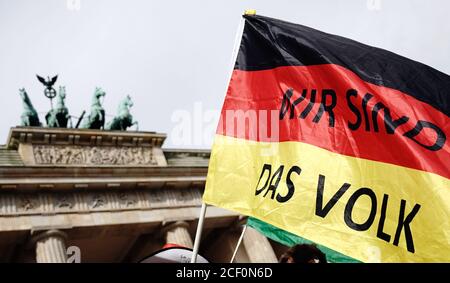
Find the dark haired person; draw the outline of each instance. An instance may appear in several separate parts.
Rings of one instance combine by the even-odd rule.
[[[324,253],[313,244],[299,244],[292,247],[285,252],[281,257],[279,262],[282,263],[327,263],[326,257]]]

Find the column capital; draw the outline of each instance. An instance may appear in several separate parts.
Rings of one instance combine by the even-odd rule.
[[[169,230],[171,230],[180,227],[184,228],[189,229],[190,226],[188,222],[179,220],[181,221],[165,222],[162,223],[162,228],[161,232],[164,233],[165,233]]]
[[[60,230],[56,229],[51,229],[47,230],[31,230],[31,236],[32,234],[31,242],[34,244],[39,241],[50,237],[55,237],[60,238],[65,241],[69,238],[68,237],[66,233]]]

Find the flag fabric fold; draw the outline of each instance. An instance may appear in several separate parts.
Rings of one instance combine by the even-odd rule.
[[[450,132],[450,76],[423,64],[384,50],[299,25],[261,16],[246,16],[239,50],[223,106],[212,150],[203,200],[208,204],[236,211],[253,217],[302,238],[307,239],[356,261],[371,262],[450,262],[450,146],[448,140]]]

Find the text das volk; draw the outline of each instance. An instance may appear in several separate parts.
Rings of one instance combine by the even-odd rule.
[[[376,237],[398,247],[402,233],[404,234],[407,250],[413,254],[415,250],[413,236],[413,232],[410,226],[420,209],[421,204],[415,204],[411,210],[406,211],[407,201],[401,198],[400,203],[389,204],[390,206],[395,205],[399,205],[399,215],[391,218],[397,220],[397,226],[395,232],[390,230],[390,234],[384,230],[385,219],[388,213],[389,194],[378,195],[369,187],[352,188],[351,183],[344,182],[340,187],[334,187],[325,188],[325,183],[326,177],[320,173],[317,178],[317,185],[315,205],[315,217],[326,218],[335,207],[336,203],[341,200],[344,195],[351,194],[346,203],[342,216],[345,223],[348,228],[358,231],[366,231],[375,224],[377,228]],[[269,198],[281,204],[291,200],[294,195],[299,184],[294,182],[303,170],[298,166],[293,166],[288,168],[283,165],[273,168],[271,164],[264,164],[261,170],[260,176],[255,191],[255,196],[260,196],[265,198]],[[358,222],[353,218],[352,212],[359,199],[364,196],[371,200],[366,221]],[[325,190],[331,190],[333,194],[332,198],[328,200],[323,199]],[[279,190],[281,180],[285,183],[287,190]],[[374,223],[377,217],[379,223]]]

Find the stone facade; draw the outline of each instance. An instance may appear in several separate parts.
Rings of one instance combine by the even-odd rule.
[[[136,262],[169,243],[192,247],[206,179],[209,150],[162,149],[165,135],[152,132],[124,132],[93,130],[18,127],[11,129],[6,146],[0,149],[0,261],[7,262]],[[243,220],[241,215],[215,207],[209,207],[206,215],[200,252],[216,262],[229,262],[238,236],[237,228]],[[250,231],[246,236],[234,262],[274,262],[276,258],[269,241],[255,231]]]
[[[97,191],[82,191],[58,192],[54,191],[38,192],[37,191],[20,193],[8,191],[0,194],[0,215],[5,216],[38,215],[46,215],[72,213],[87,213],[99,211],[116,211],[139,210],[148,210],[161,208],[182,207],[192,207],[201,206],[201,189],[197,188],[191,189],[174,189],[170,190],[160,189],[147,190],[143,189],[129,190],[113,190],[113,189]]]

